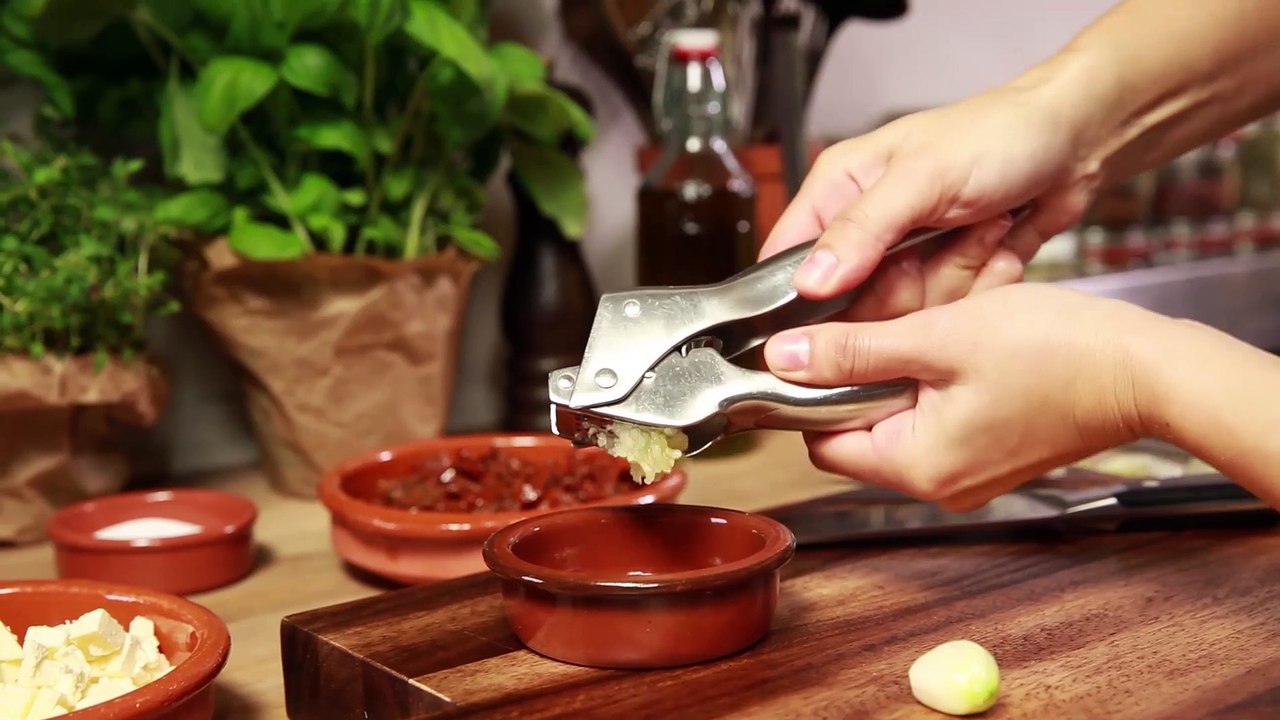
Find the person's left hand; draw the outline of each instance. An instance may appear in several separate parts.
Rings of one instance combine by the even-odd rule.
[[[852,385],[906,378],[918,380],[917,404],[862,431],[805,434],[812,461],[818,468],[907,493],[954,510],[970,510],[1047,471],[1146,434],[1150,392],[1140,384],[1149,374],[1134,364],[1149,354],[1134,351],[1133,341],[1158,342],[1161,331],[1175,321],[1133,305],[1044,284],[1020,284],[992,289],[886,321],[820,324],[784,331],[766,342],[765,355],[770,371],[792,382],[822,386]]]

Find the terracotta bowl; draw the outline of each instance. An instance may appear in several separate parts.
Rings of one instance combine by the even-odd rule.
[[[638,507],[601,507],[564,510],[516,523],[495,533],[483,549],[486,563],[501,579],[505,611],[512,630],[529,649],[559,661],[592,667],[637,669],[681,666],[715,659],[743,650],[763,638],[772,622],[780,590],[780,570],[795,554],[795,538],[789,529],[768,517],[738,511],[690,505],[655,505]]]
[[[472,434],[430,439],[364,454],[340,465],[321,479],[318,495],[331,514],[331,539],[338,556],[359,569],[402,584],[423,584],[486,571],[481,551],[485,540],[495,531],[523,519],[544,514],[550,510],[458,511],[410,510],[375,502],[379,481],[409,473],[431,459],[497,448],[508,456],[535,464],[581,459],[604,460],[608,455],[596,448],[576,449],[567,441],[552,434]],[[663,503],[675,500],[686,484],[685,474],[679,469],[647,486],[628,482],[625,491],[578,505],[593,506]]]
[[[258,513],[253,503],[239,494],[205,489],[177,488],[160,490],[122,493],[71,505],[53,514],[46,529],[54,544],[59,577],[122,583],[182,595],[210,590],[243,578],[254,566],[252,531]],[[94,534],[119,522],[146,517],[165,517],[202,526],[196,534],[154,539],[103,539]]]
[[[62,716],[74,720],[208,720],[214,717],[214,680],[224,667],[230,651],[230,636],[224,623],[206,608],[177,596],[121,585],[75,580],[0,582],[0,618],[21,638],[31,625],[56,625],[75,618],[93,609],[102,608],[126,626],[138,614],[154,620],[161,650],[175,667],[164,676],[124,696]]]

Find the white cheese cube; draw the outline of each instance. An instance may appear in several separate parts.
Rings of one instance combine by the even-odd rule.
[[[16,635],[6,626],[0,621],[0,662],[15,661],[20,661],[23,655],[22,647]]]
[[[139,676],[145,677],[146,660],[141,642],[131,634],[126,634],[120,649],[111,655],[96,660],[92,663],[91,674],[97,677],[106,678],[121,678],[132,679]]]
[[[86,613],[68,625],[69,638],[88,658],[107,656],[119,649],[126,634],[124,628],[110,614],[100,608]]]
[[[18,680],[20,668],[20,661],[5,661],[0,663],[0,684],[16,684]]]
[[[135,685],[126,678],[101,678],[90,685],[83,698],[76,705],[74,709],[78,710],[119,697],[136,689]]]
[[[68,703],[66,698],[55,690],[48,688],[40,688],[36,693],[25,720],[44,720],[66,714],[68,710]]]
[[[36,690],[13,684],[0,684],[0,718],[7,720],[14,717],[18,720],[25,720],[36,695]]]

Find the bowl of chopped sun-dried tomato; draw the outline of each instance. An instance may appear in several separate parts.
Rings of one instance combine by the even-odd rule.
[[[634,481],[627,462],[611,456],[599,448],[574,448],[569,442],[551,434],[529,434],[472,434],[430,439],[366,453],[345,462],[326,473],[318,488],[318,496],[331,514],[331,538],[338,556],[359,569],[399,583],[420,584],[486,571],[481,552],[485,540],[498,529],[534,515],[571,507],[669,502],[676,499],[687,483],[682,467],[647,485]]]

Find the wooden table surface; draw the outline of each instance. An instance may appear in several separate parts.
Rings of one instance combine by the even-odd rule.
[[[217,613],[229,625],[233,645],[229,662],[217,682],[218,717],[230,720],[285,719],[279,639],[281,617],[292,613],[380,593],[387,588],[354,577],[345,570],[329,544],[328,513],[318,502],[285,497],[273,492],[258,471],[243,471],[187,481],[182,484],[213,486],[245,494],[259,504],[260,516],[254,533],[262,556],[260,565],[250,576],[231,586],[190,597]],[[680,501],[749,510],[808,499],[850,487],[846,481],[817,471],[809,463],[798,434],[762,435],[756,448],[740,455],[721,458],[693,458],[688,464],[689,484]],[[0,550],[0,564],[5,578],[55,578],[51,545],[40,544],[20,548]]]

